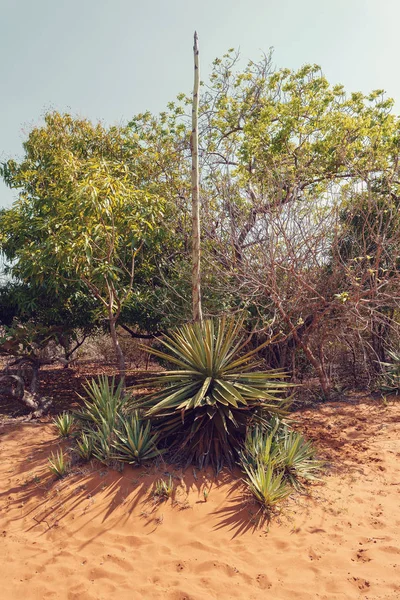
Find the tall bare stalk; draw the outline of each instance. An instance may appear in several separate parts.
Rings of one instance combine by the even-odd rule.
[[[199,172],[198,149],[198,123],[199,89],[200,80],[199,71],[199,58],[198,39],[197,32],[195,32],[193,49],[194,53],[194,86],[193,91],[192,114],[191,150],[192,162],[192,173],[191,177],[192,185],[192,295],[193,317],[194,321],[202,321],[200,273],[200,211],[199,188]]]

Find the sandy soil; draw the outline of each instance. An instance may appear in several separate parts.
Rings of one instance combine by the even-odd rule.
[[[217,480],[210,474],[189,470],[183,474],[165,467],[163,471],[174,473],[175,497],[163,503],[155,503],[152,485],[160,473],[126,467],[121,473],[98,466],[80,468],[59,483],[47,472],[47,455],[59,445],[50,423],[5,423],[0,430],[0,531],[1,540],[0,595],[1,600],[65,599],[69,600],[150,599],[185,600],[213,599],[280,600],[338,599],[393,600],[400,598],[400,402],[358,401],[351,404],[337,403],[298,413],[299,426],[315,440],[331,465],[323,483],[311,486],[308,495],[293,497],[270,525],[258,521],[256,506],[247,499],[242,488],[229,473],[222,473]],[[204,501],[204,487],[209,493]]]

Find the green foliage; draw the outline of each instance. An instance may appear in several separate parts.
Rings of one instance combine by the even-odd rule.
[[[143,422],[136,411],[129,415],[129,400],[123,393],[123,385],[121,381],[117,386],[114,377],[111,381],[105,376],[101,376],[96,380],[89,381],[85,387],[88,398],[82,397],[85,406],[74,415],[80,423],[82,431],[81,439],[78,443],[78,451],[81,457],[87,460],[92,455],[102,462],[108,463],[113,460],[139,465],[160,455],[162,451],[157,449],[158,433],[152,432],[150,421]]]
[[[178,366],[179,370],[161,372],[142,382],[142,386],[155,388],[154,392],[134,404],[144,410],[145,418],[150,418],[171,446],[185,452],[190,459],[202,466],[211,463],[218,471],[224,463],[233,464],[238,442],[245,433],[246,426],[250,418],[262,420],[268,415],[282,412],[287,401],[283,397],[290,385],[282,380],[285,376],[281,371],[255,372],[261,362],[253,359],[260,347],[243,355],[244,339],[240,334],[244,319],[237,320],[223,318],[215,323],[211,319],[200,324],[185,325],[174,333],[159,340],[167,352],[152,348],[146,348],[152,355]]]
[[[77,439],[77,450],[78,454],[82,460],[89,461],[93,453],[93,438],[91,434],[84,432],[82,432],[79,439]]]
[[[158,457],[161,453],[156,446],[159,435],[151,432],[151,424],[149,420],[144,424],[139,418],[138,413],[136,412],[129,417],[120,418],[116,430],[116,440],[113,444],[114,454],[115,459],[132,464],[139,465],[144,462],[152,459]]]
[[[59,478],[63,477],[67,474],[69,467],[69,463],[64,454],[61,448],[56,454],[52,453],[51,454],[48,460],[49,464],[49,468],[51,472]]]
[[[382,391],[398,394],[400,393],[400,352],[389,351],[388,353],[391,360],[390,362],[382,362],[381,365],[384,371],[380,387]]]
[[[53,328],[30,322],[22,323],[15,319],[10,326],[3,326],[0,331],[0,354],[9,355],[19,357],[25,357],[33,359],[39,359],[41,354],[51,341],[57,341],[59,332]]]
[[[269,431],[264,427],[260,425],[250,427],[247,431],[243,449],[239,454],[241,464],[255,468],[259,465],[266,467],[270,464],[276,465],[280,463],[281,459],[281,450],[275,430]]]
[[[67,412],[63,412],[63,413],[56,416],[53,420],[53,422],[58,431],[60,438],[66,438],[70,436],[73,430],[75,423],[74,418],[72,414]]]
[[[316,451],[311,442],[306,440],[303,435],[297,432],[288,430],[285,426],[279,443],[280,449],[281,463],[285,478],[294,488],[299,489],[302,487],[302,480],[318,480],[318,474],[321,470],[324,463],[316,459]]]
[[[264,464],[260,463],[255,466],[243,465],[244,470],[247,477],[244,481],[255,498],[261,505],[265,509],[270,510],[285,499],[292,493],[292,489],[289,484],[285,481],[283,472],[276,472],[272,463],[269,463],[267,467]]]
[[[24,282],[10,281],[0,287],[0,320],[3,325],[10,326],[14,318],[23,323],[30,321],[38,325],[55,328],[59,327],[59,335],[73,335],[76,329],[89,333],[99,326],[97,316],[99,307],[98,303],[93,297],[86,294],[83,287],[73,283],[66,285],[55,294],[52,283],[46,281],[39,285]]]
[[[323,462],[316,459],[316,452],[310,441],[305,440],[301,434],[292,430],[285,424],[276,419],[271,419],[270,423],[262,427],[258,425],[249,427],[243,447],[239,454],[239,460],[241,467],[245,474],[244,481],[255,498],[264,508],[270,509],[288,497],[293,490],[300,491],[304,485],[304,480],[317,480],[317,477],[323,466]]]
[[[92,380],[86,384],[84,388],[88,397],[80,397],[83,401],[84,405],[82,409],[74,414],[80,423],[82,430],[90,438],[92,446],[92,453],[95,458],[106,463],[112,459],[113,455],[113,444],[116,439],[116,431],[118,423],[123,416],[123,410],[126,404],[126,398],[123,393],[123,383],[121,380],[117,386],[114,376],[110,382],[106,375],[102,375],[97,380]]]
[[[45,115],[45,126],[32,129],[24,145],[25,155],[21,162],[9,161],[0,169],[4,179],[10,187],[20,190],[19,199],[9,208],[0,212],[0,248],[9,262],[9,270],[14,277],[39,287],[46,283],[56,295],[65,293],[65,287],[74,284],[96,299],[98,312],[108,319],[121,374],[124,370],[123,358],[116,342],[115,323],[132,292],[134,274],[138,255],[157,242],[162,226],[165,200],[153,184],[141,161],[142,154],[138,145],[132,144],[124,129],[116,127],[107,129],[100,125],[55,112]]]
[[[103,375],[98,377],[97,381],[93,379],[84,386],[85,391],[88,397],[80,396],[84,404],[83,408],[78,412],[74,414],[82,423],[85,428],[87,425],[90,429],[94,427],[103,429],[111,434],[115,428],[119,416],[121,415],[127,400],[123,393],[123,383],[119,382],[117,385],[114,376],[110,382],[107,376]]]
[[[93,444],[92,453],[94,457],[101,462],[102,462],[108,465],[113,458],[113,444],[115,437],[115,430],[110,430],[107,426],[103,424],[94,429],[90,434],[91,439]]]

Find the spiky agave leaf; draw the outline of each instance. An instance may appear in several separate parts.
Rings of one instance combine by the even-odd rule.
[[[285,499],[292,493],[292,489],[288,483],[284,480],[284,473],[276,471],[272,462],[266,466],[260,463],[254,466],[248,465],[243,465],[246,476],[244,480],[245,483],[254,497],[265,509],[270,510]]]
[[[116,385],[114,376],[110,382],[107,376],[103,375],[98,377],[97,381],[94,379],[88,381],[84,387],[87,397],[81,395],[80,397],[84,405],[82,409],[74,413],[76,418],[79,419],[84,427],[93,428],[100,428],[103,432],[107,430],[111,432],[115,427],[118,417],[122,412],[127,400],[123,393],[123,381]]]
[[[116,431],[116,440],[113,444],[114,454],[113,458],[131,464],[139,464],[157,457],[162,453],[157,447],[158,433],[152,433],[150,420],[145,423],[140,420],[136,411],[131,417],[120,418]]]
[[[58,415],[53,419],[53,423],[57,429],[60,437],[65,438],[70,436],[74,427],[75,423],[74,418],[72,414],[67,412],[62,412],[64,413]]]
[[[323,461],[317,460],[316,455],[316,450],[310,441],[306,440],[302,434],[294,431],[290,431],[286,428],[280,442],[280,450],[281,464],[284,471],[285,478],[289,481],[291,485],[297,489],[303,488],[302,479],[318,481],[318,475],[324,465]]]
[[[63,477],[67,474],[69,466],[69,461],[65,458],[62,448],[56,454],[52,453],[48,459],[49,467],[50,471],[59,478]]]
[[[77,451],[80,457],[84,460],[90,460],[93,452],[93,439],[92,435],[82,432],[80,439],[77,440]]]
[[[93,444],[92,453],[95,458],[101,462],[108,464],[111,459],[113,458],[112,455],[113,448],[112,447],[115,435],[114,430],[109,431],[108,427],[98,427],[90,432],[91,439]]]
[[[266,414],[283,413],[288,399],[284,399],[284,394],[290,386],[284,379],[286,375],[281,371],[256,372],[254,369],[261,364],[253,358],[259,350],[271,341],[266,342],[250,352],[242,354],[245,343],[240,333],[243,325],[243,317],[238,320],[223,318],[217,321],[209,320],[205,322],[185,325],[172,334],[160,339],[165,351],[144,347],[152,354],[175,365],[180,369],[158,373],[141,382],[141,386],[153,388],[153,392],[136,402],[135,406],[144,410],[145,416],[151,418],[158,428],[174,446],[187,451],[188,457],[202,466],[211,462],[218,470],[224,463],[233,464],[239,437],[243,435],[250,416],[261,418]]]
[[[241,466],[248,465],[255,468],[260,464],[265,466],[265,469],[271,462],[275,468],[279,468],[282,462],[281,453],[281,448],[276,433],[276,429],[268,430],[260,425],[256,425],[249,428],[246,434],[243,450],[240,451],[239,456]]]

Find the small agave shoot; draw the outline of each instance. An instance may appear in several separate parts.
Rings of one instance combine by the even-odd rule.
[[[242,449],[239,454],[240,461],[242,465],[247,465],[254,468],[260,464],[266,467],[271,463],[276,464],[280,462],[280,448],[276,434],[276,430],[269,431],[259,425],[249,428],[246,435],[243,451]]]
[[[299,490],[304,487],[303,480],[318,481],[318,474],[323,467],[324,463],[316,459],[316,451],[311,442],[306,440],[302,434],[294,431],[289,431],[286,426],[280,442],[281,464],[283,468],[285,478],[295,489]]]
[[[79,456],[82,460],[89,461],[92,456],[93,450],[93,439],[91,435],[84,432],[83,431],[79,439],[77,439],[77,451]]]
[[[273,463],[269,463],[267,467],[261,463],[255,466],[243,465],[247,478],[243,480],[256,500],[260,503],[262,507],[268,511],[272,510],[278,504],[287,498],[293,491],[290,485],[284,479],[284,473],[275,471]]]
[[[87,397],[81,397],[85,406],[78,412],[75,415],[80,424],[82,430],[91,441],[91,453],[94,457],[102,462],[108,463],[113,457],[113,444],[116,439],[116,430],[117,424],[123,415],[123,410],[126,403],[126,398],[123,393],[123,381],[116,385],[114,377],[111,381],[105,376],[100,376],[97,381],[93,380],[86,384],[85,389]]]
[[[171,497],[173,493],[174,487],[172,476],[169,476],[168,480],[160,479],[156,481],[154,488],[154,496],[160,500],[165,500]]]
[[[156,445],[159,435],[156,433],[152,434],[150,420],[145,424],[140,420],[137,411],[132,416],[120,419],[116,431],[116,440],[113,444],[114,452],[114,458],[123,462],[127,462],[130,464],[139,465],[144,462],[160,456],[161,452]]]
[[[66,438],[70,436],[74,427],[75,423],[74,418],[72,414],[67,412],[63,412],[62,414],[58,415],[53,419],[53,423],[57,429],[60,437],[62,438]]]
[[[84,428],[85,426],[102,428],[111,431],[115,428],[116,423],[126,403],[126,398],[123,393],[123,381],[116,385],[114,376],[110,382],[107,376],[101,376],[96,380],[90,380],[84,387],[87,397],[79,396],[83,400],[84,406],[80,411],[75,414]]]
[[[237,455],[237,449],[244,436],[249,419],[262,420],[272,414],[282,414],[288,401],[285,395],[290,385],[284,381],[285,375],[282,371],[255,371],[262,363],[254,358],[258,351],[269,342],[247,353],[243,353],[246,343],[242,331],[243,319],[238,320],[223,318],[218,321],[208,321],[186,325],[160,340],[166,351],[145,347],[151,354],[176,366],[176,370],[161,372],[143,381],[140,385],[153,388],[153,392],[135,403],[136,407],[144,411],[145,418],[149,418],[164,439],[167,446],[201,467],[211,463],[218,472],[224,464],[232,467]]]
[[[276,419],[271,419],[270,423],[265,426],[254,426],[249,428],[244,444],[239,456],[241,466],[246,476],[244,481],[256,499],[265,508],[269,508],[288,497],[293,490],[301,490],[304,486],[304,480],[317,480],[318,472],[323,468],[323,463],[315,458],[316,453],[314,447],[300,433],[293,431],[285,424]]]
[[[85,407],[75,415],[81,424],[82,433],[81,438],[77,442],[77,450],[82,459],[88,460],[92,456],[98,460],[107,464],[113,461],[127,462],[131,464],[139,465],[160,455],[161,453],[156,446],[158,434],[151,431],[150,421],[143,422],[136,411],[129,415],[128,399],[123,392],[123,387],[121,382],[117,387],[113,378],[110,382],[107,377],[103,376],[96,381],[93,380],[84,387],[88,397],[83,399]]]
[[[56,453],[58,454],[51,453],[50,457],[48,458],[49,466],[50,471],[59,478],[63,477],[68,473],[69,463],[64,454],[62,448]]]

